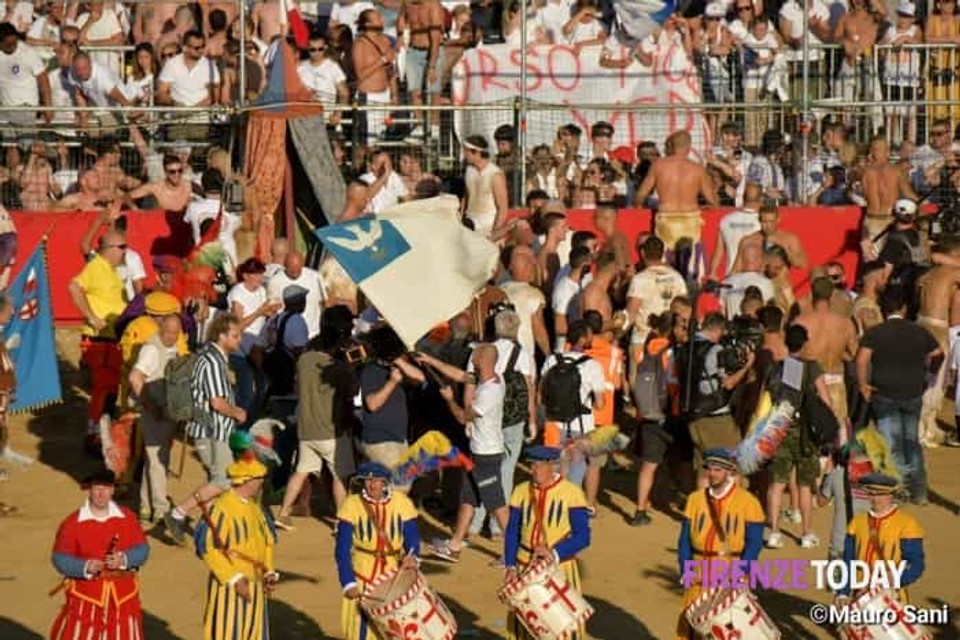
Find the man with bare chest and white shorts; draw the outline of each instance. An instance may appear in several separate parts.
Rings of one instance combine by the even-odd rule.
[[[844,363],[856,356],[857,342],[855,327],[851,320],[831,310],[830,304],[834,289],[834,284],[828,277],[819,277],[814,280],[811,286],[812,309],[799,315],[794,322],[807,329],[809,339],[803,350],[803,357],[817,362],[825,372],[825,380],[834,412],[841,425],[840,444],[846,444],[848,415],[847,396],[844,378]]]
[[[863,185],[867,202],[866,215],[863,225],[865,239],[873,239],[893,222],[892,209],[896,201],[902,198],[906,198],[916,201],[920,200],[910,184],[908,179],[899,166],[891,164],[889,160],[889,144],[884,137],[875,137],[871,143],[869,158],[870,162],[865,169],[863,175]],[[878,252],[882,248],[883,238],[874,243]]]
[[[689,238],[693,244],[691,255],[686,267],[687,275],[696,278],[706,275],[706,262],[701,237],[702,220],[699,200],[701,196],[708,205],[717,205],[717,198],[713,183],[703,166],[688,157],[692,149],[692,140],[688,131],[679,131],[670,135],[665,142],[672,154],[655,162],[638,190],[635,202],[639,207],[655,189],[660,200],[655,219],[655,233],[666,245],[669,262],[676,250],[677,242],[683,238]]]

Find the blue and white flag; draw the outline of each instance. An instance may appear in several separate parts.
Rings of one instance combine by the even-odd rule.
[[[617,18],[617,31],[621,35],[626,37],[622,39],[629,43],[636,43],[642,40],[664,22],[678,10],[679,0],[615,0],[614,7]]]
[[[14,309],[12,319],[3,332],[3,337],[15,368],[17,386],[11,411],[25,411],[61,402],[62,394],[56,355],[53,318],[46,262],[46,243],[41,241],[21,270],[17,278],[7,291]]]
[[[464,227],[460,222],[458,198],[447,195],[400,205],[378,215],[327,226],[317,230],[316,235],[409,348],[413,349],[416,342],[436,325],[446,321],[467,307],[475,294],[494,275],[498,258],[498,248],[485,237]]]

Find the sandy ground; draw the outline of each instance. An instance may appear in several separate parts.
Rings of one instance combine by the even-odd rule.
[[[95,464],[81,451],[86,399],[78,385],[76,334],[59,334],[65,403],[31,416],[18,416],[12,422],[12,445],[16,450],[37,456],[39,462],[26,470],[13,469],[10,482],[0,484],[0,500],[19,506],[19,514],[0,520],[0,640],[22,640],[46,637],[63,598],[46,596],[59,579],[48,558],[58,522],[81,503],[83,496],[75,481]],[[676,562],[677,514],[667,506],[656,512],[654,525],[639,529],[628,527],[624,517],[633,510],[635,473],[610,472],[605,475],[603,505],[593,523],[593,544],[583,556],[585,595],[597,610],[588,627],[590,637],[604,639],[670,638],[680,602]],[[281,534],[277,555],[278,568],[285,578],[269,606],[273,639],[340,638],[340,601],[329,520],[299,518],[297,531]],[[922,508],[911,507],[926,531],[927,570],[912,592],[914,602],[923,606],[954,606],[951,625],[936,629],[936,638],[960,638],[960,586],[956,546],[960,493],[960,450],[942,448],[928,452],[931,504]],[[191,550],[167,545],[160,534],[151,539],[151,556],[141,576],[147,640],[201,639],[202,592],[206,571]],[[495,596],[501,573],[487,565],[499,552],[494,542],[479,539],[456,566],[423,563],[430,583],[456,615],[461,637],[496,638],[505,637],[505,612]],[[814,603],[830,601],[829,593],[810,591],[764,591],[760,601],[788,638],[830,638],[834,633],[811,622],[807,614]],[[786,528],[790,540],[783,550],[763,552],[763,558],[815,559],[826,557],[826,549],[800,550],[793,529]],[[188,455],[183,479],[171,478],[171,495],[182,498],[202,479],[199,463]],[[826,541],[832,510],[829,506],[815,512],[816,532]],[[445,530],[435,519],[425,517],[420,525],[427,540]],[[319,516],[329,517],[331,507],[323,501],[315,510]],[[181,453],[178,445],[174,450],[174,469]]]

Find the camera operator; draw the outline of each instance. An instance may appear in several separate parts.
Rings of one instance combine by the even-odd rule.
[[[407,357],[401,341],[391,328],[385,326],[372,330],[367,337],[373,346],[374,357],[365,362],[359,372],[359,384],[362,407],[361,416],[361,441],[362,453],[367,460],[379,463],[391,468],[396,467],[408,446],[407,439],[409,420],[407,397],[401,383],[406,379],[422,385],[426,380],[425,375]],[[400,490],[406,490],[410,487],[396,487]]]
[[[878,259],[884,266],[887,285],[899,287],[906,293],[908,300],[908,314],[911,318],[915,317],[917,306],[916,285],[920,275],[928,268],[928,252],[925,240],[916,225],[917,205],[912,200],[902,199],[896,202],[893,209],[894,222],[887,235],[883,248],[879,253]]]
[[[297,435],[299,439],[297,465],[288,482],[276,521],[278,527],[285,530],[293,530],[290,512],[310,473],[320,475],[325,466],[332,477],[332,493],[335,506],[338,510],[347,494],[344,482],[354,471],[354,462],[351,428],[353,421],[352,402],[358,387],[356,375],[352,367],[344,361],[344,349],[348,346],[353,326],[353,318],[348,306],[339,305],[326,309],[321,317],[319,334],[309,343],[309,349],[298,358],[296,364],[297,418]]]
[[[713,312],[707,315],[692,341],[681,353],[680,370],[681,376],[680,381],[685,411],[691,414],[690,432],[694,445],[694,467],[701,469],[704,451],[714,448],[733,449],[740,441],[740,432],[732,417],[730,403],[733,390],[745,380],[754,363],[755,357],[752,348],[744,347],[735,354],[722,342],[728,325],[722,314]],[[706,487],[706,477],[701,473],[697,483],[699,488]],[[735,369],[730,369],[733,364],[740,365]]]

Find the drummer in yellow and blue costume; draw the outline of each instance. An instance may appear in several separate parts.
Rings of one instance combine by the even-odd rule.
[[[909,603],[906,587],[919,579],[925,569],[925,560],[923,544],[923,530],[915,517],[901,509],[895,501],[895,495],[901,487],[895,478],[881,473],[871,473],[862,476],[858,484],[868,495],[870,506],[868,513],[856,514],[848,526],[844,549],[844,561],[848,563],[857,560],[873,563],[882,561],[905,562],[906,566],[900,580],[901,588],[897,598],[904,604]],[[840,595],[848,595],[850,590],[842,590]]]
[[[536,446],[528,449],[526,457],[531,463],[531,480],[520,484],[514,489],[509,502],[509,517],[504,539],[505,584],[514,580],[520,571],[539,557],[553,558],[563,570],[571,586],[579,592],[581,589],[577,555],[590,545],[589,513],[585,496],[580,487],[562,478],[557,469],[561,453],[561,449],[544,446]],[[519,640],[533,638],[510,610],[507,621],[508,638]],[[570,640],[585,637],[585,630],[581,628],[578,632],[569,636]]]
[[[763,546],[764,512],[758,500],[752,494],[738,486],[736,479],[737,467],[733,454],[725,449],[709,449],[704,454],[704,464],[709,486],[690,495],[685,508],[678,545],[680,573],[686,579],[685,570],[687,561],[720,561],[723,557],[733,560],[756,561]],[[698,566],[685,590],[677,628],[677,639],[692,639],[694,634],[683,613],[702,594],[702,581],[705,577]]]
[[[373,640],[382,638],[360,606],[360,599],[369,584],[378,576],[401,566],[414,568],[418,566],[420,539],[417,523],[418,513],[412,501],[402,492],[392,490],[390,469],[379,463],[368,462],[360,465],[355,478],[363,481],[363,488],[360,494],[349,495],[338,512],[335,555],[343,596],[341,620],[344,640]]]

